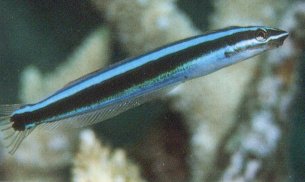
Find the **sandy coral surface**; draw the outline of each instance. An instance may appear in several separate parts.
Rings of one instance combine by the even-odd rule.
[[[72,172],[74,182],[85,182],[89,181],[100,182],[142,182],[146,181],[141,177],[138,167],[130,161],[128,159],[125,152],[123,150],[117,149],[113,151],[109,148],[101,144],[92,131],[88,129],[81,132],[80,135],[80,143],[79,150],[75,157]]]

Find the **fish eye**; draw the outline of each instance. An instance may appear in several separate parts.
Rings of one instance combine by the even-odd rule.
[[[256,40],[261,42],[266,41],[266,40],[268,36],[268,32],[264,29],[261,28],[257,30],[255,34],[255,36]]]

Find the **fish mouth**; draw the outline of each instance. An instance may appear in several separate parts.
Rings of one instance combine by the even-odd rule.
[[[278,39],[283,45],[284,40],[288,37],[289,33],[285,31],[281,30],[280,29],[278,35]]]
[[[281,30],[279,29],[275,29],[277,30],[273,30],[272,33],[272,44],[276,46],[277,47],[281,46],[284,42],[284,40],[288,37],[289,33],[286,31]]]

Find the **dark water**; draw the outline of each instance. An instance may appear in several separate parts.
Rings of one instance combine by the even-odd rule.
[[[5,0],[0,2],[0,40],[1,76],[0,83],[1,87],[0,91],[0,95],[5,95],[5,97],[0,97],[0,103],[14,103],[18,102],[19,79],[19,75],[26,65],[34,65],[43,71],[47,71],[51,72],[60,62],[65,60],[68,55],[77,47],[91,30],[102,22],[100,17],[97,12],[93,9],[89,1],[76,0],[74,1],[39,1]]]
[[[292,120],[293,122],[292,130],[290,139],[291,145],[290,151],[291,155],[290,154],[292,169],[295,177],[295,181],[304,181],[305,177],[305,122],[305,96],[304,92],[305,86],[305,62],[301,62],[300,65],[299,69],[300,73],[300,76],[298,80],[298,86],[299,88],[296,97],[295,101],[293,104]],[[305,55],[302,56],[304,57],[299,60],[305,60]]]
[[[44,72],[50,72],[73,51],[73,49],[79,45],[89,32],[99,25],[103,24],[103,20],[95,9],[91,5],[89,1],[78,0],[70,1],[42,1],[2,0],[0,3],[0,65],[1,71],[0,88],[0,103],[14,103],[18,102],[18,96],[20,73],[27,65],[34,65]],[[293,124],[290,145],[291,167],[296,181],[305,179],[304,167],[305,161],[305,105],[305,98],[304,94],[305,82],[305,63],[300,66],[301,70],[301,75],[299,79],[299,85],[298,100],[294,103]],[[180,0],[177,5],[190,16],[198,28],[202,30],[207,30],[208,16],[213,10],[210,1],[195,0],[191,3],[187,0]],[[110,139],[117,145],[121,145],[127,142],[120,136],[108,129],[114,126],[110,120],[103,128],[96,128],[104,136]],[[129,118],[129,120],[135,120],[135,116],[143,118],[145,114],[153,108],[158,108],[153,104],[147,105],[136,111],[133,110],[117,118],[118,122],[124,118]],[[139,130],[133,132],[136,135],[130,135],[129,141],[136,140],[140,137],[151,122],[145,122],[149,124],[138,123],[134,123]],[[114,42],[113,46],[116,52],[113,56],[113,60],[117,60],[125,56],[124,52]],[[134,126],[130,125],[123,125],[127,122],[121,122],[119,130],[121,134],[130,130],[126,129]],[[154,111],[151,115],[156,116],[162,112],[162,107]]]

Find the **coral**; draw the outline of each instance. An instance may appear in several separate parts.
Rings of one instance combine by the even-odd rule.
[[[92,181],[99,182],[97,181],[106,182],[115,182],[119,181],[130,182],[144,182],[139,173],[139,170],[137,166],[127,159],[125,152],[123,150],[119,149],[112,151],[107,147],[100,144],[100,143],[96,138],[92,130],[83,130],[80,135],[80,147],[79,151],[76,155],[74,162],[74,166],[72,171],[73,175],[73,182],[81,182]]]
[[[288,156],[287,131],[291,123],[290,114],[291,104],[296,92],[296,79],[298,75],[296,67],[301,62],[300,57],[304,52],[305,46],[298,43],[305,41],[304,21],[305,15],[305,3],[295,3],[289,8],[280,25],[283,29],[290,31],[291,36],[282,47],[270,53],[263,64],[261,74],[252,84],[245,99],[244,104],[240,107],[244,108],[244,117],[237,119],[240,121],[238,127],[234,129],[226,141],[226,145],[219,154],[230,159],[229,162],[219,161],[220,168],[225,171],[219,179],[222,181],[289,181],[290,176],[288,166]],[[295,15],[304,15],[299,17]]]
[[[165,44],[171,42],[200,33],[192,24],[188,18],[177,8],[173,0],[132,0],[128,1],[120,0],[92,0],[110,23],[115,27],[116,33],[118,35],[118,39],[125,50],[131,55],[143,54],[145,52]]]
[[[173,103],[175,108],[185,115],[191,131],[193,133],[191,141],[191,153],[190,158],[193,181],[202,181],[213,175],[217,159],[217,152],[224,139],[231,130],[236,124],[236,115],[239,115],[239,107],[244,97],[250,83],[253,79],[254,74],[257,70],[257,65],[263,63],[259,60],[265,59],[262,55],[221,70],[204,78],[195,80],[184,84],[175,92]],[[277,17],[275,16],[276,12],[284,8],[285,3],[279,4],[278,10],[274,8],[273,1],[257,1],[253,2],[239,1],[223,1],[219,0],[214,2],[215,11],[211,16],[211,28],[213,29],[225,26],[240,25],[240,26],[265,24],[272,25],[276,25]],[[263,13],[257,13],[256,9],[264,9]],[[254,3],[257,7],[253,8]]]
[[[278,23],[278,15],[283,13],[289,3],[285,0],[280,0],[275,3],[271,0],[257,0],[249,2],[241,0],[228,1],[222,0],[215,0],[214,3],[215,11],[210,17],[211,28],[219,28],[219,27],[236,25],[240,26],[259,25],[274,25]]]
[[[105,18],[114,28],[116,32],[118,41],[120,42],[122,46],[128,53],[131,56],[138,54],[142,54],[155,48],[168,43],[174,41],[198,34],[199,32],[183,12],[178,9],[173,0],[132,0],[128,1],[120,0],[92,0]],[[156,173],[155,179],[167,179],[166,173]],[[190,164],[191,166],[196,164]]]
[[[214,175],[214,167],[217,166],[217,152],[223,143],[226,137],[237,124],[236,117],[243,113],[239,113],[239,107],[243,100],[251,82],[258,69],[259,60],[265,60],[265,57],[256,57],[254,59],[235,65],[212,74],[204,78],[197,79],[186,83],[180,86],[173,91],[171,95],[171,101],[172,109],[181,112],[189,128],[191,135],[189,160],[192,176],[192,181],[202,181]],[[198,34],[198,30],[194,27],[188,18],[175,6],[174,1],[169,0],[165,1],[138,0],[128,1],[116,0],[112,1],[106,0],[93,0],[108,21],[112,24],[116,31],[120,42],[124,49],[128,51],[129,55],[139,54],[171,41],[184,38],[186,36]],[[219,0],[214,2],[215,11],[211,16],[211,23],[210,28],[213,29],[231,25],[254,25],[261,24],[276,25],[278,20],[278,13],[281,13],[285,8],[287,3],[283,0],[275,5],[273,1],[267,1],[257,0],[253,2],[239,1],[227,1]],[[259,8],[260,13],[256,13]]]
[[[287,133],[290,103],[294,97],[296,88],[295,81],[298,75],[295,70],[302,53],[304,54],[304,3],[295,3],[288,8],[288,0],[281,0],[276,3],[271,0],[244,1],[240,0],[233,1],[215,0],[214,5],[214,10],[210,16],[209,30],[232,25],[261,25],[278,26],[292,33],[291,38],[287,40],[282,48],[273,52],[224,69],[205,77],[190,81],[177,87],[169,96],[167,100],[171,110],[177,117],[165,118],[172,122],[170,128],[155,127],[147,137],[148,141],[140,146],[147,146],[146,150],[135,152],[134,158],[140,160],[145,170],[143,174],[153,174],[153,180],[173,180],[180,175],[185,179],[190,171],[191,181],[276,181],[287,180],[289,173],[287,167]],[[113,29],[114,38],[120,43],[121,48],[131,56],[138,55],[170,42],[200,33],[187,16],[176,6],[176,0],[91,0],[108,23]],[[77,132],[73,130],[57,129],[53,134],[45,133],[41,130],[36,131],[27,138],[14,157],[5,156],[5,173],[10,180],[24,180],[39,179],[59,181],[58,170],[66,169],[73,157],[72,153],[77,143],[76,138]],[[103,31],[98,30],[89,37],[70,59],[52,73],[43,74],[35,67],[27,68],[22,77],[22,91],[20,96],[24,102],[34,102],[61,87],[69,81],[103,66],[108,58],[108,34]],[[79,153],[75,157],[73,171],[73,181],[145,181],[140,177],[138,167],[127,159],[125,152],[121,150],[112,150],[100,144],[91,131],[87,130],[82,133]],[[180,120],[184,121],[191,136],[186,139],[180,136],[185,144],[183,151],[189,145],[190,149],[179,154],[168,150],[177,148],[168,145],[181,145],[181,143],[166,140],[172,130],[173,139],[180,132],[172,129],[178,126]],[[188,170],[184,165],[185,155],[188,155]],[[173,172],[180,170],[179,174],[169,179]],[[281,16],[287,9],[288,11],[281,22]],[[18,165],[25,166],[23,171]]]
[[[34,131],[25,139],[17,151],[13,156],[7,156],[5,161],[8,173],[7,177],[11,180],[29,180],[44,177],[45,173],[47,172],[53,171],[52,175],[47,175],[50,180],[56,175],[56,170],[63,169],[69,165],[73,156],[72,152],[76,146],[78,130],[62,128],[58,128],[51,131],[40,129]],[[97,30],[90,34],[74,53],[61,65],[53,72],[43,74],[36,68],[32,66],[26,69],[23,73],[21,79],[21,91],[20,96],[23,102],[28,103],[34,102],[44,97],[52,92],[68,83],[70,81],[104,66],[108,62],[109,48],[109,38],[108,31],[103,28],[98,28]],[[35,171],[36,177],[32,176],[24,176],[31,170]],[[11,175],[10,170],[18,170],[20,175]],[[28,172],[22,167],[17,167],[20,166],[26,166]]]

